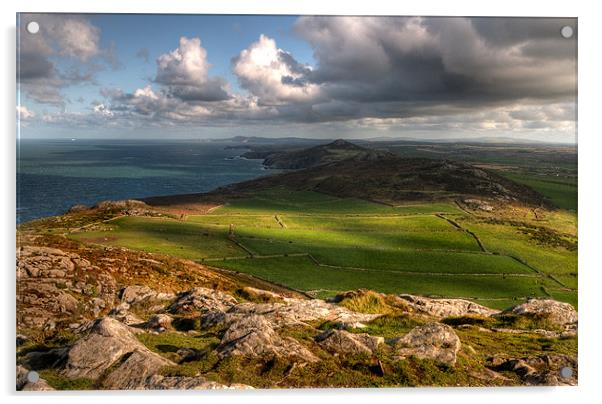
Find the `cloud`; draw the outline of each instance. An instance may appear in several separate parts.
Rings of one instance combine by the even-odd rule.
[[[101,67],[92,60],[101,60],[112,66],[119,64],[115,56],[114,45],[105,50],[100,47],[100,31],[85,18],[79,15],[61,14],[21,14],[18,41],[18,78],[21,88],[28,97],[39,103],[65,107],[65,101],[61,91],[68,86],[93,81],[94,75]],[[26,30],[27,24],[32,21],[37,21],[40,26],[40,31],[36,34],[31,34]],[[56,63],[60,58],[62,67]]]
[[[271,105],[277,105],[289,102],[306,102],[313,101],[319,98],[319,86],[308,81],[311,71],[311,67],[303,65],[297,62],[292,55],[278,48],[275,41],[265,35],[261,35],[258,41],[252,44],[241,52],[232,62],[234,72],[237,76],[242,87],[250,91],[253,95],[257,96],[262,104]]]
[[[36,117],[36,116],[35,112],[31,111],[25,106],[21,105],[16,107],[17,119],[21,121],[25,121],[30,120]]]
[[[207,51],[202,47],[200,38],[191,38],[181,37],[178,48],[168,53],[160,55],[157,61],[157,71],[155,82],[166,86],[171,94],[183,100],[196,101],[217,101],[224,100],[229,98],[226,81],[220,77],[209,77],[210,65],[207,60]]]
[[[204,127],[221,126],[248,127],[252,125],[279,127],[286,124],[314,133],[331,130],[338,136],[348,132],[368,134],[370,128],[395,134],[428,133],[465,135],[495,133],[524,135],[561,133],[568,137],[575,134],[576,68],[576,41],[562,38],[558,32],[562,25],[576,26],[576,19],[498,18],[346,17],[306,17],[298,18],[294,26],[295,33],[313,48],[314,62],[310,65],[300,63],[290,51],[279,48],[274,39],[263,34],[231,59],[232,70],[244,92],[240,94],[233,93],[224,78],[211,76],[209,58],[200,38],[181,37],[176,49],[158,56],[156,74],[147,86],[131,90],[102,88],[101,93],[105,100],[94,105],[89,117],[71,113],[63,120],[78,125],[93,121],[115,125]],[[78,70],[57,72],[50,58],[44,58],[34,65],[22,70],[22,75],[74,82],[93,79],[93,71]],[[43,94],[41,86],[38,97],[52,99],[53,93]],[[59,116],[45,118],[55,123],[62,122]],[[149,54],[142,49],[136,55],[144,59]],[[42,51],[47,43],[36,44]]]
[[[547,18],[543,24],[537,19],[494,19],[395,17],[311,17],[300,17],[295,26],[295,31],[312,45],[317,65],[310,77],[333,99],[367,102],[431,102],[435,104],[454,102],[477,104],[532,98],[556,100],[565,97],[574,97],[576,88],[575,64],[576,60],[576,42],[561,37],[558,32],[563,22]],[[561,49],[547,54],[546,50],[551,47]],[[546,53],[546,57],[539,57],[537,52]]]

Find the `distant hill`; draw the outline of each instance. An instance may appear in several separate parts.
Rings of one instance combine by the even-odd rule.
[[[342,139],[339,139],[327,144],[316,146],[299,150],[285,151],[266,150],[262,151],[258,151],[254,150],[244,153],[243,157],[254,159],[263,159],[263,165],[269,168],[284,169],[301,169],[315,167],[321,165],[340,161],[348,159],[352,159],[356,161],[375,161],[384,158],[390,158],[394,156],[392,153],[362,147]]]
[[[297,168],[297,171],[265,177],[220,188],[217,192],[243,192],[279,186],[287,186],[295,189],[310,190],[343,197],[350,197],[389,202],[409,200],[437,200],[462,197],[474,197],[505,202],[520,202],[536,206],[545,205],[543,196],[531,188],[500,176],[490,171],[461,162],[420,158],[401,158],[391,153],[364,148],[343,140],[338,140],[328,144],[291,152],[275,152],[265,157],[265,165],[276,168]]]

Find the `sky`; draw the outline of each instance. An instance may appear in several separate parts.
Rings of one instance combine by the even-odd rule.
[[[566,143],[576,143],[577,61],[577,19],[537,18],[292,16],[76,14],[19,14],[17,21],[17,114],[21,138],[96,138],[201,139],[240,136],[335,138],[398,138],[427,139],[514,138]],[[40,31],[32,35],[25,29],[30,21],[38,22]],[[564,38],[559,31],[568,24],[576,33],[570,38]]]

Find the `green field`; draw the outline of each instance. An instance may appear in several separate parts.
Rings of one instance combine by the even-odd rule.
[[[557,246],[543,245],[511,224],[492,224],[462,212],[452,203],[431,203],[391,206],[350,198],[344,199],[311,192],[295,192],[280,188],[255,193],[252,197],[237,199],[205,215],[189,216],[182,220],[168,218],[122,217],[106,222],[101,230],[76,232],[69,236],[81,241],[167,254],[194,260],[216,267],[247,273],[266,280],[323,297],[351,289],[366,288],[388,293],[403,293],[470,298],[492,307],[506,307],[529,296],[549,296],[576,304],[577,268],[577,251]],[[547,226],[569,230],[573,228],[574,214],[558,213],[549,215]],[[485,246],[486,252],[476,243],[475,234]],[[447,218],[453,218],[460,228],[449,222]]]
[[[573,211],[577,211],[577,182],[576,178],[568,178],[521,173],[511,173],[499,172],[504,176],[512,180],[529,186],[539,192],[550,200],[556,207]]]

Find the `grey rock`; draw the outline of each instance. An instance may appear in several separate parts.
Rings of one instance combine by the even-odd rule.
[[[333,354],[373,354],[384,341],[384,337],[375,337],[368,334],[353,334],[343,330],[328,330],[316,337],[315,339],[321,347]]]
[[[131,285],[133,286],[128,286],[122,289],[120,297],[122,302],[132,305],[138,304],[142,302],[155,301],[167,301],[171,300],[175,298],[175,294],[169,293],[158,292],[154,290],[147,286],[135,285]]]
[[[118,362],[127,358],[126,362],[130,360],[140,362],[142,357],[146,358],[149,369],[154,369],[155,365],[161,363],[167,364],[171,363],[149,350],[138,341],[129,327],[112,318],[108,317],[97,320],[90,330],[89,334],[76,342],[67,353],[65,363],[61,371],[64,376],[71,378],[82,378],[97,379],[109,368]],[[122,374],[128,373],[129,367],[123,367]],[[127,380],[123,380],[124,385],[129,385]],[[133,356],[133,352],[138,353]],[[126,354],[131,354],[128,358]]]
[[[423,359],[432,359],[449,366],[454,366],[457,358],[457,354],[461,346],[460,340],[451,327],[440,323],[431,323],[416,327],[404,336],[396,340],[394,345],[395,353],[395,357],[400,360],[413,356]]]
[[[220,291],[206,288],[202,288],[198,287],[179,294],[175,302],[173,302],[169,308],[169,311],[173,313],[189,313],[194,312],[205,313],[211,311],[225,311],[237,304],[237,301],[230,295]]]
[[[147,379],[158,372],[162,367],[167,366],[174,365],[174,363],[158,355],[151,352],[146,349],[138,349],[128,354],[125,360],[102,381],[102,388],[114,390],[116,389],[123,390],[140,389],[145,388],[145,384]]]
[[[281,338],[264,317],[256,315],[250,315],[231,324],[222,338],[220,344],[216,350],[221,358],[235,355],[259,357],[272,356],[297,359],[308,362],[316,362],[320,360],[310,351],[293,338]]]
[[[556,301],[551,299],[530,299],[526,302],[516,306],[503,313],[505,314],[509,313],[519,315],[536,315],[545,317],[549,320],[558,325],[563,326],[577,323],[578,319],[577,311],[570,304]]]
[[[462,299],[449,299],[445,298],[437,299],[406,294],[402,294],[397,296],[405,301],[404,302],[417,312],[433,317],[440,318],[471,315],[486,316],[494,315],[500,312],[499,310],[494,310],[470,301]]]

